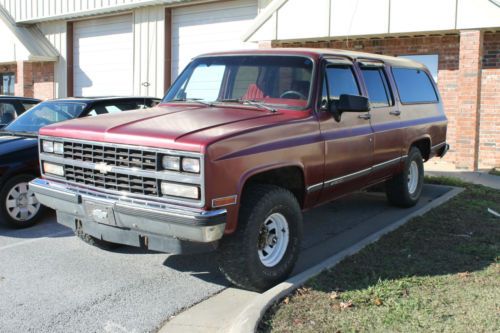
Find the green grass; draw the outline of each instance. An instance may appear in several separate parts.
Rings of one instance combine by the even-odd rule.
[[[500,325],[500,219],[487,212],[488,207],[500,212],[500,191],[477,185],[468,184],[454,178],[435,177],[425,179],[429,183],[462,186],[466,190],[445,204],[410,222],[354,255],[344,260],[332,269],[321,274],[307,282],[305,286],[272,307],[265,316],[259,327],[259,332],[481,332],[497,332]]]
[[[494,168],[490,170],[489,173],[489,174],[497,176],[500,176],[500,168]]]

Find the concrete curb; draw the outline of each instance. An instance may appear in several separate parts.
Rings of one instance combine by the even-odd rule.
[[[232,333],[251,332],[255,332],[261,319],[269,307],[277,301],[301,286],[311,278],[319,274],[323,271],[333,267],[345,258],[358,252],[366,246],[375,242],[384,235],[394,230],[403,225],[416,216],[420,216],[451,199],[463,191],[463,188],[454,188],[442,196],[434,200],[420,209],[367,237],[343,251],[327,259],[322,262],[257,296],[250,303],[235,319],[228,331]]]

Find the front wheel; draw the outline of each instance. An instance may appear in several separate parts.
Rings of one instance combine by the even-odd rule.
[[[424,170],[422,156],[420,151],[417,147],[412,147],[405,161],[404,171],[402,172],[386,182],[386,193],[388,201],[393,205],[401,207],[411,207],[415,205],[420,198],[423,186],[424,176]]]
[[[115,249],[121,246],[122,245],[118,244],[99,239],[90,235],[86,233],[82,230],[81,226],[78,226],[76,230],[75,231],[75,235],[81,240],[86,243],[90,245],[98,248],[104,250],[110,251]]]
[[[255,185],[245,191],[240,210],[239,225],[237,231],[232,235],[222,240],[219,250],[219,267],[228,280],[234,284],[245,289],[257,291],[263,291],[286,279],[292,270],[299,254],[302,235],[302,213],[296,198],[290,191],[273,185]]]
[[[17,175],[6,182],[0,190],[0,217],[9,227],[16,228],[24,228],[32,226],[40,219],[44,211],[44,207],[37,200],[33,192],[29,190],[28,183],[35,177],[28,175]]]

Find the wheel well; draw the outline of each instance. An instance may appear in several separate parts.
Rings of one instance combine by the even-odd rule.
[[[303,172],[299,167],[291,166],[289,167],[284,167],[267,171],[253,175],[246,181],[243,189],[243,193],[250,185],[259,184],[268,184],[278,186],[286,189],[293,193],[299,203],[300,206],[303,207],[305,189]]]
[[[410,148],[412,147],[416,147],[419,149],[424,160],[426,161],[429,159],[430,155],[431,147],[431,143],[429,138],[424,138],[417,141],[413,142]]]

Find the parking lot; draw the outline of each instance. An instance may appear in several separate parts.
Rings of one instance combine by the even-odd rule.
[[[155,332],[171,316],[221,291],[229,285],[217,270],[213,254],[186,256],[172,256],[167,254],[147,252],[135,248],[123,247],[111,252],[91,247],[74,237],[71,231],[57,224],[53,214],[49,214],[41,223],[30,229],[10,230],[0,226],[0,332]],[[399,209],[388,206],[382,193],[358,193],[305,213],[305,236],[302,253],[296,266],[295,274],[306,269],[415,211],[449,191],[448,187],[425,185],[419,205],[410,209]]]

